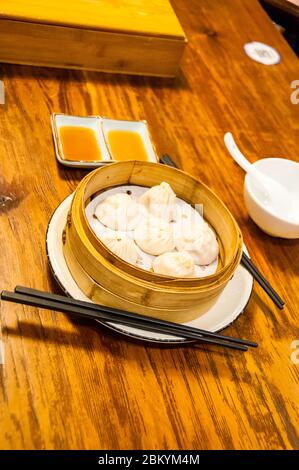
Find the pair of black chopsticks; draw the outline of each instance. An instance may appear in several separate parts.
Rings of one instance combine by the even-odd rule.
[[[285,303],[262,274],[254,264],[251,259],[250,259],[243,250],[241,261],[243,265],[263,289],[279,309],[283,309]],[[160,158],[160,162],[166,165],[171,166],[175,168],[178,168],[169,155],[165,154]]]
[[[2,300],[46,309],[69,314],[75,317],[80,317],[125,325],[153,332],[166,334],[191,340],[196,340],[200,342],[242,351],[247,351],[249,347],[257,347],[257,343],[237,338],[230,337],[180,324],[141,315],[84,301],[77,300],[64,296],[41,291],[21,286],[17,286],[14,292],[2,291],[1,296]]]

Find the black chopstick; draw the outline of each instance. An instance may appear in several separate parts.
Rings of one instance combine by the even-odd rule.
[[[164,164],[178,169],[178,167],[171,158],[168,154],[164,154],[160,159],[160,162]]]
[[[243,265],[263,289],[279,309],[283,309],[285,303],[270,284],[267,280],[258,269],[252,261],[246,254],[243,250],[242,255],[241,262]],[[178,168],[169,155],[165,154],[160,158],[160,162],[166,165],[171,166],[175,168]]]
[[[251,259],[247,256],[245,252],[243,250],[241,261],[245,268],[251,273],[254,278],[265,291],[275,304],[278,308],[283,309],[283,307],[285,303],[258,269],[254,264]]]
[[[160,326],[163,326],[171,328],[179,329],[188,333],[200,334],[201,335],[207,337],[229,341],[233,343],[244,345],[244,346],[257,347],[257,343],[250,341],[223,335],[200,329],[168,321],[147,316],[134,313],[85,301],[81,301],[68,297],[56,294],[46,292],[22,286],[15,286],[15,292],[21,294],[28,295],[43,299],[56,300],[70,306],[81,306],[92,311],[110,314],[113,315],[112,320],[113,322],[115,317],[119,316],[123,319],[133,319],[137,322],[143,323],[146,322]]]
[[[87,318],[95,319],[106,322],[112,322],[144,329],[161,333],[165,333],[177,336],[200,341],[225,347],[246,351],[248,346],[256,347],[256,343],[235,338],[231,338],[202,330],[199,330],[182,325],[136,314],[98,305],[88,302],[77,301],[67,297],[21,287],[16,288],[28,293],[14,293],[3,291],[1,295],[2,300],[14,302],[57,311]],[[27,292],[34,292],[35,295],[31,295]]]
[[[185,333],[181,335],[181,329],[176,330],[168,327],[162,327],[156,324],[150,324],[144,321],[137,322],[132,318],[131,320],[129,317],[123,318],[109,314],[100,310],[92,311],[89,309],[81,306],[69,305],[67,303],[34,296],[3,291],[1,294],[1,299],[12,302],[46,309],[68,314],[78,318],[78,317],[85,318],[107,322],[107,321],[137,328],[142,328],[150,331],[180,336],[190,339],[202,341],[203,343],[207,343],[243,351],[248,351],[246,346],[231,343],[210,338],[206,338],[201,335],[192,333]]]

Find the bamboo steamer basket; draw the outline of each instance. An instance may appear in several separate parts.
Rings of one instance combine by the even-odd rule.
[[[157,308],[153,308],[145,305],[137,304],[111,292],[95,282],[84,270],[67,244],[65,246],[64,254],[68,265],[74,279],[86,296],[95,303],[128,311],[166,320],[172,319],[171,320],[178,323],[182,321],[187,322],[205,312],[208,308],[212,307],[218,296],[216,296],[200,304],[201,305],[196,304],[192,307],[188,309],[160,309],[157,316]]]
[[[155,163],[129,161],[114,164],[100,168],[87,175],[78,186],[72,202],[64,234],[64,255],[71,272],[80,288],[96,302],[129,309],[135,312],[177,321],[177,315],[183,321],[198,316],[198,312],[204,312],[217,298],[233,275],[240,261],[242,252],[242,238],[241,233],[233,217],[217,196],[204,185],[189,175],[179,170]],[[168,182],[179,198],[183,199],[190,204],[203,204],[205,219],[214,231],[217,237],[220,249],[218,270],[215,274],[202,278],[179,279],[148,272],[129,264],[112,253],[95,235],[86,218],[85,209],[90,200],[101,192],[116,186],[131,185],[151,187],[163,181]],[[120,298],[122,303],[118,305]]]

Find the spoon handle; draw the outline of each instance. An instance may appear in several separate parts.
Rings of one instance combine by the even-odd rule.
[[[232,134],[229,132],[227,132],[224,137],[224,142],[227,148],[227,149],[233,158],[246,173],[251,173],[252,169],[252,165],[251,164],[245,157],[241,152],[237,146]]]
[[[243,170],[247,173],[251,175],[258,181],[265,193],[269,193],[268,192],[266,181],[266,174],[265,178],[246,158],[241,152],[238,147],[231,133],[227,132],[224,137],[224,142],[229,152],[233,158]]]

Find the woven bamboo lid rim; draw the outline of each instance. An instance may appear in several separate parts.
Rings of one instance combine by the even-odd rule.
[[[140,277],[145,276],[154,283],[161,283],[169,281],[174,282],[179,282],[180,278],[169,278],[169,276],[165,276],[150,272],[145,275],[145,271],[137,267],[133,267],[128,263],[118,257],[113,253],[97,238],[88,221],[85,212],[85,202],[87,197],[85,193],[87,186],[98,174],[98,173],[104,169],[100,168],[87,175],[78,186],[73,202],[73,206],[80,207],[80,210],[78,216],[83,226],[83,231],[87,232],[94,242],[93,244],[100,246],[102,252],[108,253],[108,258],[116,259],[118,263],[111,263],[114,270],[120,263],[122,271],[126,271],[127,268],[136,272],[136,276]],[[240,249],[242,242],[242,236],[238,226],[234,218],[219,197],[204,184],[198,181],[191,175],[189,175],[180,170],[153,163],[146,162],[142,166],[155,167],[158,165],[165,170],[172,173],[176,172],[185,176],[193,180],[195,184],[200,184],[202,188],[212,195],[212,196],[227,214],[235,231],[235,238],[238,240],[231,262],[239,255]],[[229,266],[224,266],[215,273],[204,278],[195,278],[185,279],[182,281],[191,286],[193,283],[206,283],[214,279],[222,276]],[[126,166],[127,163],[133,163],[131,162],[121,162],[109,166]],[[131,173],[133,172],[135,167],[140,162],[134,162],[134,163]]]

